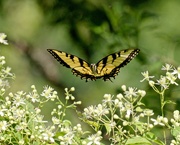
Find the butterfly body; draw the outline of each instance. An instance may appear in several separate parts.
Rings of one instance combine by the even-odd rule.
[[[90,79],[90,80],[94,80],[98,79],[103,78],[104,81],[111,80],[110,78],[112,77],[115,78],[115,77],[119,72],[121,67],[125,66],[128,63],[138,54],[140,50],[138,49],[130,49],[122,50],[118,52],[111,54],[105,57],[99,61],[95,64],[90,64],[84,60],[74,55],[69,54],[65,52],[51,49],[48,49],[48,53],[49,51],[54,57],[57,61],[68,68],[71,68],[74,75],[82,77],[81,78],[81,79],[85,78],[86,80],[86,81]]]

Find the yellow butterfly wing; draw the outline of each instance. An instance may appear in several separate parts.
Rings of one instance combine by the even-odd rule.
[[[82,59],[74,55],[69,54],[65,52],[52,49],[47,49],[48,52],[52,54],[57,61],[64,66],[68,67],[66,68],[71,68],[73,73],[74,74],[81,77],[82,78],[86,78],[86,79],[90,78],[93,79],[94,77],[94,76],[91,70],[90,66],[91,65]]]
[[[138,49],[125,49],[127,50],[122,50],[120,51],[109,55],[100,60],[96,65],[97,67],[97,71],[96,78],[102,78],[105,80],[103,81],[110,80],[110,77],[114,77],[113,78],[119,73],[121,67],[125,66],[126,65],[138,54],[140,50]]]

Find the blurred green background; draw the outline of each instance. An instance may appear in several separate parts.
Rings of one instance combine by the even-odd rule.
[[[148,87],[147,82],[139,83],[142,78],[141,72],[148,70],[150,74],[158,76],[161,72],[159,68],[166,63],[170,63],[175,66],[179,66],[180,58],[180,1],[178,0],[97,0],[7,0],[0,0],[0,31],[8,35],[9,46],[5,46],[1,45],[0,54],[6,56],[7,65],[11,67],[17,78],[12,82],[12,87],[8,90],[14,92],[20,90],[29,91],[32,84],[36,85],[37,89],[41,91],[44,85],[49,85],[53,87],[58,91],[59,97],[64,98],[64,87],[75,87],[76,90],[74,94],[77,101],[81,99],[82,103],[81,108],[100,103],[105,93],[110,93],[115,95],[121,91],[121,85],[125,85],[147,90],[148,94],[143,100],[149,108],[159,108],[158,103],[159,99],[155,93]],[[124,49],[131,48],[136,47],[141,50],[140,54],[129,64],[121,70],[119,74],[113,82],[100,80],[86,82],[78,77],[72,75],[71,70],[62,66],[48,53],[46,49],[55,49],[64,51],[80,57],[91,63],[95,63],[108,54]],[[178,109],[180,96],[178,87],[170,90],[167,96],[178,103],[174,106]],[[49,113],[55,104],[49,104],[45,113]],[[168,108],[170,112],[174,108]]]

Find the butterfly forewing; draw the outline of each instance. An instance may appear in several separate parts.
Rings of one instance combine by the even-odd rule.
[[[87,67],[90,65],[85,61],[76,56],[69,54],[68,53],[56,50],[48,49],[48,50],[54,57],[58,62],[65,66],[69,68],[73,68],[71,69],[78,67]]]
[[[138,54],[140,50],[138,49],[125,49],[127,50],[122,50],[116,53],[111,54],[107,56],[102,59],[96,64],[97,66],[97,70],[98,72],[97,77],[100,78],[105,76],[106,80],[107,79],[111,77],[115,77],[118,73],[121,67],[125,66],[128,63]]]

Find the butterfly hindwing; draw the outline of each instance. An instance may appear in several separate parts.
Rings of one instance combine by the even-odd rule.
[[[126,65],[138,54],[140,50],[138,49],[125,49],[127,50],[122,50],[118,52],[111,54],[107,56],[102,59],[96,64],[98,73],[97,78],[102,78],[102,76],[104,80],[109,80],[111,76],[112,77],[115,77],[117,75],[120,70],[120,68]]]

